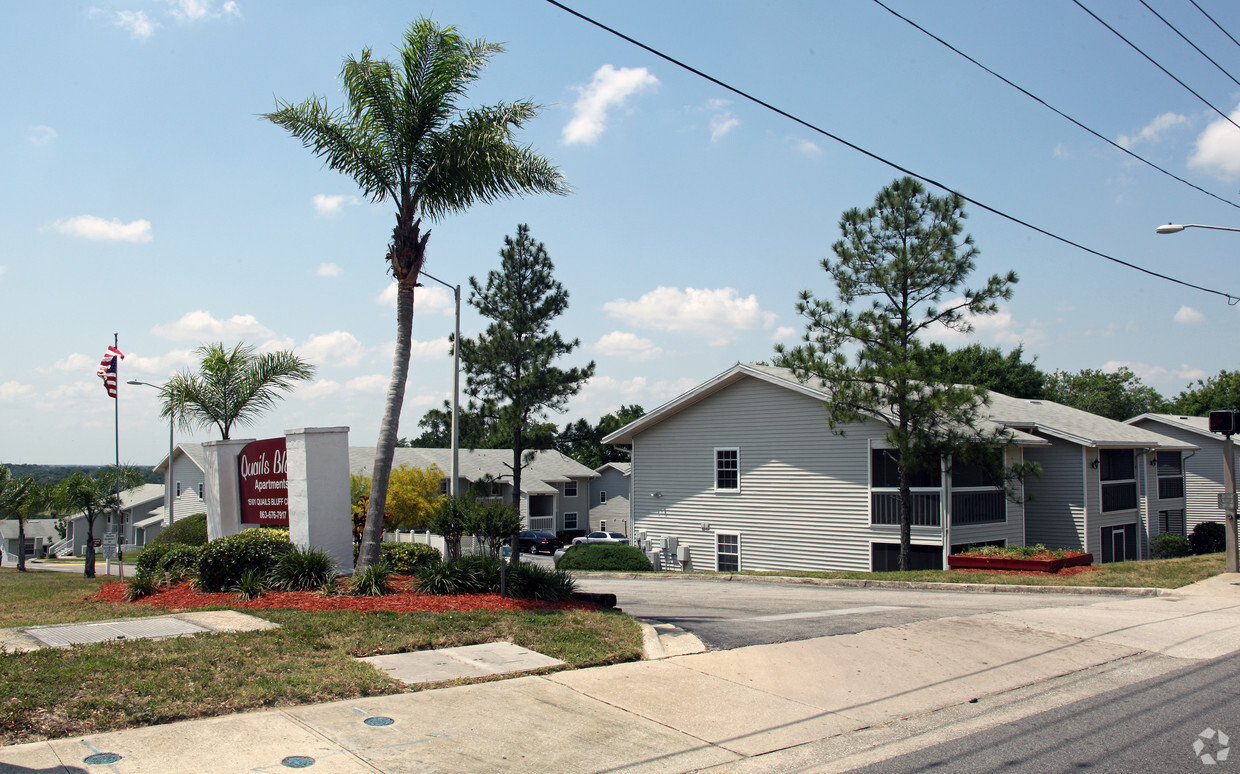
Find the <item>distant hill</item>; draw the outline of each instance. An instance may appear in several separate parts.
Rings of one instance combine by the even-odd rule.
[[[84,465],[44,465],[1,463],[5,465],[10,471],[13,478],[18,478],[29,475],[39,484],[50,483],[55,484],[75,473],[83,473],[89,475],[107,466],[97,465],[90,466]],[[144,483],[163,484],[163,474],[153,472],[153,465],[140,465],[135,467],[144,474]]]

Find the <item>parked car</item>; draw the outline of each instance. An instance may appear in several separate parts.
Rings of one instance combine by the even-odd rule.
[[[518,547],[521,552],[544,553],[552,554],[558,549],[563,547],[563,542],[553,532],[527,530],[518,534]],[[510,543],[510,539],[504,539],[505,544]]]
[[[599,543],[628,544],[628,539],[623,533],[617,532],[610,532],[596,531],[590,533],[583,537],[573,538],[573,545],[584,544]]]

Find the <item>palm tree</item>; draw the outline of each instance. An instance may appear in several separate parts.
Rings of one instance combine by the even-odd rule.
[[[161,416],[167,418],[176,417],[179,425],[185,430],[217,428],[223,440],[229,440],[232,427],[251,423],[272,407],[280,397],[279,392],[291,391],[297,382],[308,379],[315,373],[315,367],[289,350],[258,355],[254,347],[240,342],[228,351],[221,342],[201,346],[195,351],[201,358],[199,373],[181,372],[174,375],[161,390],[162,407]]]
[[[0,518],[17,518],[18,524],[17,570],[25,573],[25,523],[38,494],[38,486],[32,477],[24,476],[18,479],[13,479],[7,466],[0,465]]]
[[[119,514],[121,509],[120,493],[140,486],[143,482],[143,475],[134,467],[127,466],[119,468],[111,467],[102,469],[89,476],[79,472],[71,475],[60,482],[56,488],[54,498],[56,506],[71,513],[83,513],[87,523],[86,559],[83,574],[89,578],[95,577],[95,556],[93,540],[94,521],[100,515],[109,511]]]
[[[370,497],[357,566],[361,569],[377,561],[383,512],[409,367],[415,286],[424,262],[429,231],[421,231],[422,217],[435,221],[474,205],[529,193],[567,194],[569,186],[553,163],[514,141],[514,133],[537,114],[538,108],[527,100],[463,110],[458,103],[493,55],[502,51],[501,45],[464,39],[453,27],[440,27],[429,19],[418,19],[407,30],[397,63],[372,58],[371,49],[363,49],[360,58],[346,57],[341,73],[347,107],[332,111],[316,97],[296,105],[278,101],[276,111],[263,116],[288,131],[330,167],[352,177],[372,201],[396,204],[396,220],[385,261],[397,284],[397,332],[393,368],[377,443]]]

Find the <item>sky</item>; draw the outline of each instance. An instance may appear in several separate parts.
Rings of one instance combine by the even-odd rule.
[[[1128,0],[1083,0],[1083,4],[1185,84],[1175,81],[1070,0],[1024,3],[886,0],[894,9],[1110,141],[1211,193],[1213,198],[1134,159],[981,70],[869,0],[735,2],[567,0],[566,5],[805,122],[795,122],[539,0],[328,3],[315,0],[53,0],[0,5],[0,316],[7,346],[0,370],[0,463],[107,464],[115,460],[114,407],[122,462],[152,466],[167,453],[168,426],[158,415],[157,389],[123,383],[131,379],[157,384],[192,365],[201,344],[245,341],[265,351],[291,348],[317,365],[317,375],[236,437],[271,438],[290,428],[349,426],[351,445],[375,444],[396,338],[394,292],[383,261],[395,214],[390,203],[375,203],[260,114],[316,95],[340,107],[340,63],[366,49],[391,58],[410,22],[420,14],[504,46],[468,94],[468,106],[529,98],[543,108],[518,139],[556,162],[573,188],[570,196],[536,196],[480,206],[433,223],[425,271],[454,286],[498,267],[503,240],[523,223],[546,248],[571,301],[555,328],[582,343],[564,365],[597,364],[596,374],[555,421],[596,420],[625,403],[653,409],[738,362],[770,360],[775,343],[796,343],[805,327],[793,308],[801,289],[829,299],[835,290],[819,262],[830,255],[844,210],[864,206],[902,173],[873,155],[949,187],[997,211],[1115,258],[1235,297],[1240,295],[1240,234],[1200,229],[1156,236],[1162,222],[1240,226],[1240,131],[1220,114],[1240,119],[1240,47],[1186,0],[1149,0],[1156,11],[1220,65],[1214,66],[1146,8]],[[1224,298],[1133,271],[969,203],[965,225],[980,251],[970,286],[1013,269],[1021,279],[997,314],[976,320],[973,335],[937,334],[948,345],[1022,346],[1044,371],[1129,368],[1166,396],[1237,363],[1240,310]],[[452,393],[452,295],[428,281],[415,300],[413,356],[399,434],[416,437],[418,420]],[[118,401],[109,399],[95,371],[115,333],[123,353]],[[1197,1],[1228,33],[1240,39],[1240,5],[1222,0]],[[475,336],[486,323],[465,303],[461,334]],[[178,432],[178,441],[211,441],[212,431]]]

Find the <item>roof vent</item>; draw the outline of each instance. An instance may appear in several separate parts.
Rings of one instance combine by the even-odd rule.
[[[1028,402],[1033,405],[1042,405],[1042,401],[1038,400],[1029,400]]]

